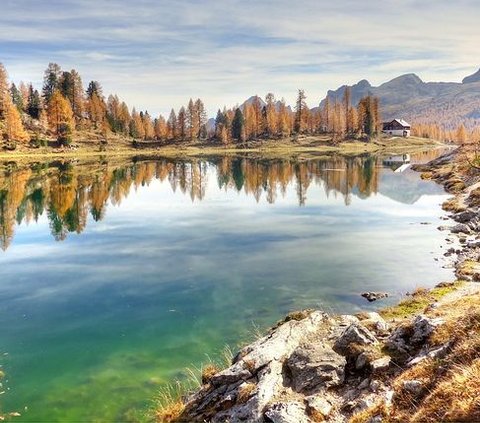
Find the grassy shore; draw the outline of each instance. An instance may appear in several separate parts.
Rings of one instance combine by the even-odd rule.
[[[151,145],[145,143],[135,148],[130,140],[116,137],[103,146],[98,140],[80,138],[74,141],[75,148],[57,148],[53,146],[34,148],[26,146],[20,146],[14,151],[0,151],[0,160],[29,161],[48,160],[62,158],[117,157],[141,156],[162,157],[195,157],[211,155],[225,155],[250,154],[266,157],[294,157],[301,156],[307,158],[312,158],[325,153],[338,153],[346,155],[356,155],[364,153],[377,153],[386,155],[412,153],[445,146],[441,142],[417,137],[403,138],[398,137],[384,138],[367,142],[356,140],[347,140],[336,143],[328,136],[307,136],[293,139],[267,140],[258,140],[238,145],[229,145],[225,146],[210,142],[187,142],[176,144],[170,143],[162,145]]]

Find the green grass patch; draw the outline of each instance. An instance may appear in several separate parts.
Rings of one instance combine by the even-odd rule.
[[[450,283],[442,283],[431,289],[421,288],[416,289],[412,294],[404,299],[394,306],[388,307],[379,311],[380,315],[387,320],[407,318],[419,313],[423,312],[428,305],[439,300],[446,295],[458,289],[464,282],[462,280]]]

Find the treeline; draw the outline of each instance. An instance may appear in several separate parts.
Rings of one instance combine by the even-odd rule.
[[[44,133],[55,137],[61,145],[71,144],[73,131],[89,130],[99,134],[106,142],[112,133],[138,140],[155,140],[165,142],[208,140],[225,144],[239,143],[258,138],[280,138],[303,134],[332,133],[335,140],[345,137],[374,136],[381,131],[381,122],[378,98],[364,97],[357,107],[352,106],[350,92],[347,88],[342,102],[332,104],[327,100],[323,108],[310,109],[307,105],[304,90],[299,90],[294,111],[283,100],[277,101],[272,93],[268,93],[264,100],[257,96],[253,97],[251,102],[229,109],[218,110],[214,125],[207,126],[207,113],[202,99],[190,100],[186,106],[176,111],[172,109],[167,119],[163,116],[152,117],[148,112],[132,109],[116,95],[105,97],[101,84],[97,81],[90,81],[85,89],[80,74],[74,69],[65,72],[57,63],[50,63],[44,73],[43,85],[40,91],[31,84],[20,83],[18,87],[9,81],[5,67],[0,63],[0,131],[6,147],[14,149],[17,142],[29,142],[38,146]]]
[[[378,98],[368,96],[362,99],[356,108],[351,103],[350,89],[347,89],[342,102],[332,104],[327,100],[323,108],[318,107],[311,109],[307,106],[306,97],[304,90],[299,90],[294,110],[287,106],[284,100],[277,101],[272,93],[266,94],[265,102],[257,96],[253,97],[251,101],[231,109],[218,110],[215,122],[214,138],[225,144],[233,142],[241,142],[258,138],[282,138],[296,135],[333,134],[334,140],[338,140],[347,137],[376,136],[381,130],[380,108]]]
[[[480,143],[480,127],[475,127],[468,129],[463,123],[459,124],[457,128],[453,129],[447,129],[437,124],[417,122],[413,121],[412,124],[412,134],[419,137],[451,142],[455,142],[460,144],[473,143]]]

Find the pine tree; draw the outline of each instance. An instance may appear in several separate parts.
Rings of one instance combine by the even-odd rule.
[[[62,76],[61,68],[58,64],[54,63],[50,63],[44,73],[44,81],[43,85],[42,94],[45,104],[48,104],[55,90],[59,88],[59,84]]]
[[[21,93],[18,89],[14,83],[12,83],[10,89],[10,93],[13,104],[16,106],[19,112],[22,112],[24,107],[23,100]]]
[[[245,139],[245,133],[244,120],[242,112],[239,107],[238,109],[237,107],[232,123],[232,138],[239,141],[243,142]]]
[[[103,99],[103,90],[99,82],[97,81],[90,81],[90,82],[87,88],[86,92],[88,99],[89,97],[90,100],[95,93],[98,97]]]
[[[29,89],[28,99],[27,106],[27,113],[34,119],[38,119],[40,118],[41,106],[41,101],[39,93],[37,90],[34,90],[32,84],[30,84],[28,89]]]

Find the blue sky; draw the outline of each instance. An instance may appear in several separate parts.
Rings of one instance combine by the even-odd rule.
[[[424,80],[458,81],[480,68],[478,45],[480,38],[480,6],[477,0],[370,0],[366,1],[338,0],[334,2],[321,0],[186,0],[0,0],[0,58],[14,81],[31,81],[40,86],[44,69],[50,61],[55,61],[65,69],[76,68],[81,74],[86,85],[90,79],[100,80],[106,93],[115,92],[130,105],[147,110],[152,114],[165,113],[186,103],[190,97],[201,97],[204,101],[211,116],[218,107],[236,105],[254,93],[263,97],[268,91],[292,104],[297,88],[305,88],[310,106],[316,105],[329,89],[365,78],[377,85],[403,73],[415,72]]]

